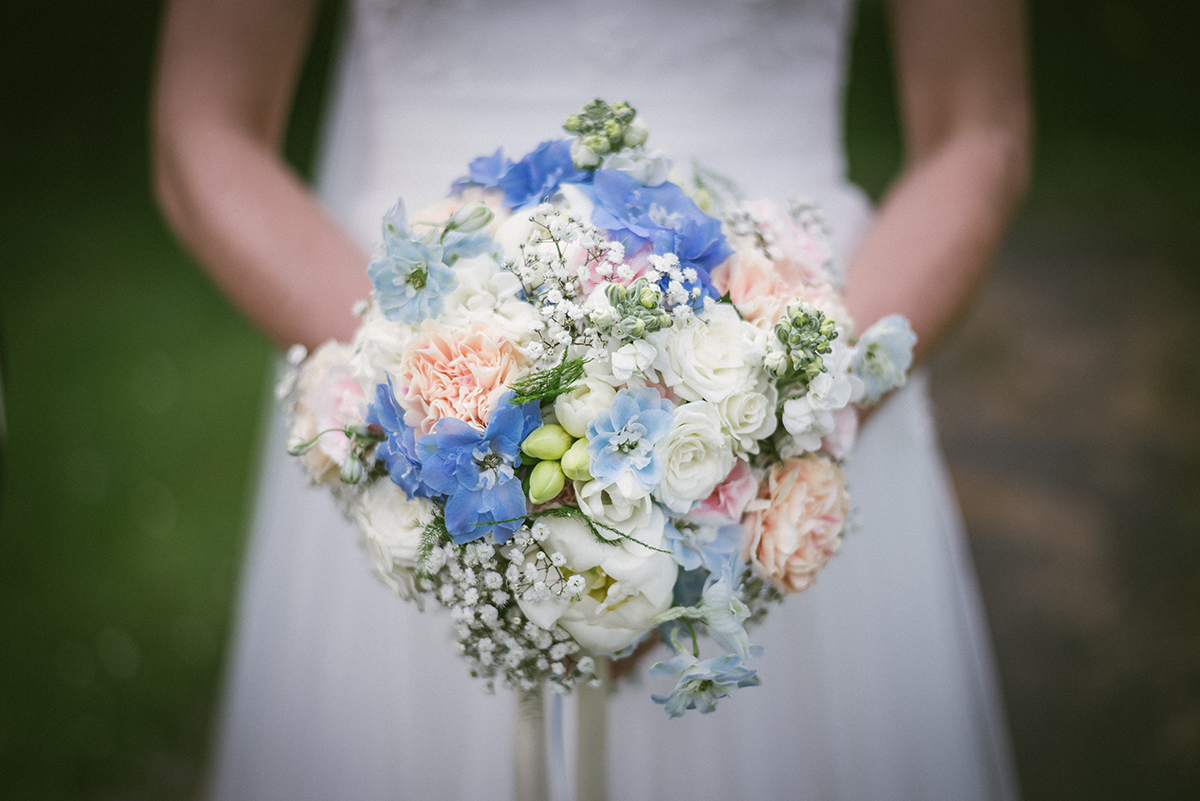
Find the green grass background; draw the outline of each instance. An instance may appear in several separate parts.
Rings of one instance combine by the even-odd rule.
[[[238,574],[271,348],[228,306],[164,227],[148,193],[146,107],[160,3],[136,0],[95,3],[52,1],[9,6],[0,36],[0,348],[7,429],[0,500],[0,796],[7,798],[186,798],[199,794],[209,756],[222,659]],[[1027,229],[1051,225],[1113,230],[1159,253],[1200,294],[1200,149],[1200,13],[1192,2],[1061,0],[1032,4],[1030,37],[1039,135],[1033,189],[1019,224]],[[848,140],[853,177],[877,196],[899,165],[901,148],[891,87],[885,16],[879,0],[866,0],[860,10],[848,98]],[[295,110],[287,155],[302,173],[309,169],[339,8],[326,2]]]

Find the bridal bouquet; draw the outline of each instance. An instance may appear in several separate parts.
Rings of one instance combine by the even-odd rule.
[[[764,616],[767,603],[806,589],[839,547],[850,504],[840,463],[855,440],[856,409],[904,382],[915,337],[902,317],[885,318],[856,339],[832,279],[829,247],[814,207],[731,200],[699,178],[690,192],[669,179],[672,162],[646,147],[647,131],[627,104],[596,101],[567,120],[568,138],[546,142],[514,163],[498,152],[475,160],[447,199],[410,216],[399,203],[383,218],[381,246],[367,270],[375,288],[352,344],[327,343],[310,355],[295,348],[282,392],[291,412],[290,453],[300,457],[314,482],[328,485],[357,525],[379,574],[394,591],[421,604],[428,597],[449,609],[459,648],[475,676],[527,691],[548,682],[562,693],[595,677],[595,655],[624,655],[657,628],[676,656],[652,666],[651,675],[676,677],[673,691],[655,698],[673,717],[695,707],[706,713],[736,688],[759,684],[746,626]],[[701,659],[699,635],[706,633],[719,654]]]

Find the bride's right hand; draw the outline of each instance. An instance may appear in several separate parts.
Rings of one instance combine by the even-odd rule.
[[[356,324],[350,311],[355,301],[367,297],[370,287],[365,274],[367,256],[334,222],[279,155],[292,98],[307,47],[315,12],[316,0],[171,0],[165,13],[153,98],[152,127],[153,168],[156,194],[166,218],[226,295],[281,346],[299,342],[312,348],[330,337],[348,339]]]

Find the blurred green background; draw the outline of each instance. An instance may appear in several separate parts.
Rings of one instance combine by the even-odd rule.
[[[0,794],[7,798],[193,798],[203,790],[272,350],[213,289],[160,221],[148,190],[146,108],[160,3],[136,0],[105,3],[52,1],[9,5],[0,38],[3,123],[0,133],[0,301],[6,438],[0,503]],[[946,412],[947,449],[960,486],[996,643],[1023,790],[1027,798],[1200,798],[1200,566],[1196,545],[1200,475],[1194,416],[1183,414],[1164,437],[1175,443],[1163,452],[1132,440],[1157,514],[1120,516],[1106,531],[1131,551],[1153,551],[1155,558],[1116,558],[1125,605],[1152,622],[1132,629],[1047,626],[1027,590],[1089,568],[1088,559],[1067,555],[1060,574],[1044,574],[1042,551],[988,535],[1003,528],[988,511],[1021,506],[971,477],[970,454],[993,453],[1017,475],[1042,475],[1101,512],[1113,494],[1054,456],[1014,446],[1042,408],[1032,401],[1004,427],[971,428],[970,404],[1020,397],[1021,370],[973,375],[1016,326],[1028,332],[1062,314],[1126,341],[1140,331],[1168,325],[1162,391],[1172,398],[1200,399],[1194,312],[1200,292],[1200,10],[1191,2],[1063,0],[1032,4],[1030,24],[1038,139],[1033,188],[977,315],[934,366]],[[878,197],[900,162],[883,4],[867,0],[860,7],[847,105],[852,176]],[[300,171],[308,173],[340,8],[325,2],[293,117],[287,154]],[[1170,296],[1157,313],[1121,315],[1124,293],[1145,278]],[[1100,358],[1095,369],[1097,388],[1132,379],[1120,364]],[[1122,659],[1143,660],[1106,685],[1095,677]],[[1034,536],[1055,537],[1052,514],[1031,521]],[[1077,291],[1098,282],[1111,304]],[[1096,393],[1079,393],[1075,416]],[[1020,289],[1037,286],[1037,306]],[[1096,453],[1113,450],[1098,436]]]

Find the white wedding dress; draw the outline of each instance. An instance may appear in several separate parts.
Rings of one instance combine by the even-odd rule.
[[[411,210],[443,195],[472,158],[497,149],[517,158],[541,140],[557,137],[566,116],[593,97],[629,101],[651,127],[651,145],[736,179],[748,196],[808,196],[822,203],[843,264],[870,218],[868,203],[845,179],[841,116],[847,34],[853,11],[848,0],[550,0],[358,0],[351,13],[326,136],[318,186],[329,209],[366,247],[376,241],[380,215],[402,194]],[[813,588],[777,607],[753,636],[767,651],[755,664],[764,685],[741,691],[712,714],[672,720],[650,698],[650,681],[623,685],[608,706],[608,780],[612,801],[644,799],[1011,799],[1016,793],[984,619],[957,512],[931,427],[924,379],[918,376],[869,421],[847,471],[860,523]],[[218,799],[511,799],[514,695],[487,696],[454,652],[444,611],[419,612],[380,584],[326,491],[306,488],[298,465],[289,462],[275,417],[267,447],[227,679],[212,791]]]

